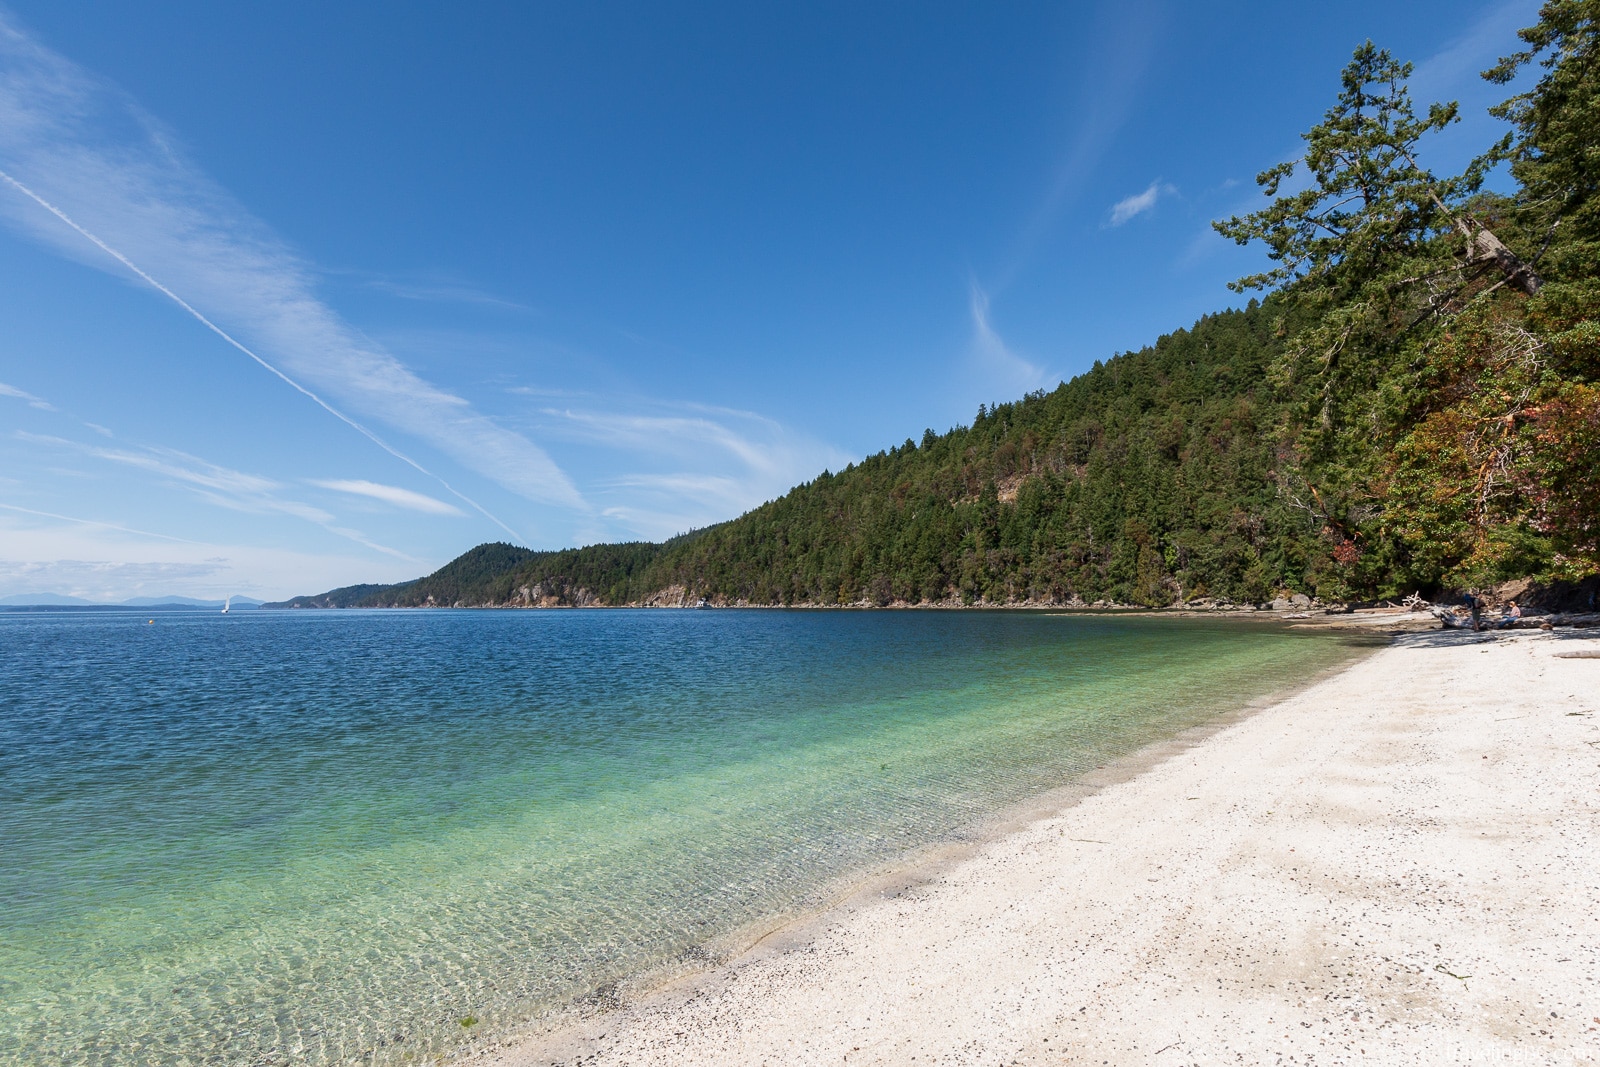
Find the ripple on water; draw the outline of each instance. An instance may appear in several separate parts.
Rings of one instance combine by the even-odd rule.
[[[752,920],[800,907],[831,880],[969,830],[989,815],[1111,757],[1354,656],[1336,637],[1225,624],[993,613],[752,612],[275,612],[164,616],[155,627],[120,615],[0,615],[0,816],[7,859],[0,876],[0,1062],[19,1064],[389,1064],[427,1059],[581,999],[603,999],[625,977],[702,958],[706,942]]]

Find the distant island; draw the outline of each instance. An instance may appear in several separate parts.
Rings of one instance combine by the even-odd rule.
[[[131,608],[152,609],[211,609],[220,610],[228,603],[231,610],[244,610],[260,608],[264,602],[253,598],[237,596],[226,599],[211,600],[180,596],[137,597],[114,603],[98,602],[79,597],[47,593],[19,594],[0,598],[0,610],[56,609],[61,610],[110,610]]]
[[[1581,61],[1555,53],[1537,85],[1493,110],[1512,130],[1458,175],[1436,175],[1416,162],[1418,142],[1456,121],[1455,104],[1413,108],[1405,86],[1411,69],[1369,43],[1356,51],[1325,120],[1304,135],[1309,183],[1289,193],[1299,163],[1281,164],[1257,178],[1272,201],[1259,212],[1214,224],[1225,237],[1266,246],[1273,268],[1233,284],[1267,294],[1104,362],[1054,390],[979,409],[971,425],[925,434],[807,483],[731,521],[668,540],[536,552],[505,544],[480,545],[429,576],[397,585],[355,585],[267,607],[694,605],[947,605],[1256,603],[1296,594],[1328,601],[1369,600],[1533,581],[1566,597],[1594,600],[1600,566],[1600,216],[1591,159],[1600,98]],[[1509,196],[1484,191],[1485,175],[1503,162],[1518,187]],[[1507,83],[1529,59],[1513,55],[1485,76]]]

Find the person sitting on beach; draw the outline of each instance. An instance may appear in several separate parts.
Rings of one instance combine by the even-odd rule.
[[[1503,610],[1499,626],[1503,628],[1513,627],[1522,617],[1521,609],[1515,601],[1510,601]]]

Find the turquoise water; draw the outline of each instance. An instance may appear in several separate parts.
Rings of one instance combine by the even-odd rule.
[[[988,816],[1108,759],[1359,654],[1332,636],[1225,623],[990,612],[256,612],[208,615],[0,614],[0,1064],[363,1064],[429,1061],[583,998],[604,997],[613,982],[695,958],[718,934],[807,905],[830,882],[929,844],[973,833]]]

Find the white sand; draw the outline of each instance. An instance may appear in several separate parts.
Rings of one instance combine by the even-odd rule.
[[[1008,1064],[1591,1063],[1600,1056],[1600,658],[1558,658],[1558,653],[1600,650],[1595,630],[1498,635],[1416,634],[1292,698],[1232,725],[1150,769],[988,845],[909,893],[860,895],[788,939],[551,1037],[532,1038],[497,1055],[509,1065]]]

